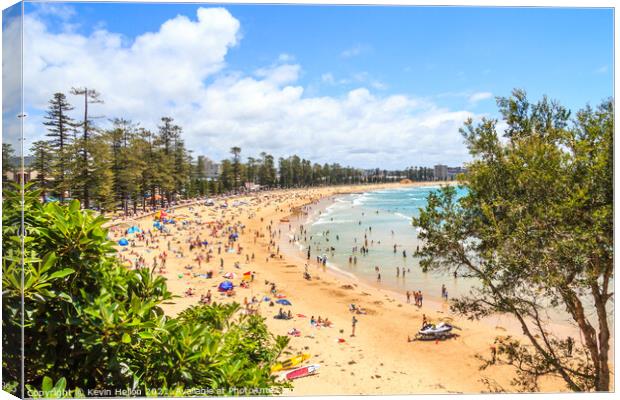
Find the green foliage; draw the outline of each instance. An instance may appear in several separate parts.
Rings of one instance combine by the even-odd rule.
[[[15,157],[15,152],[12,145],[8,143],[2,143],[2,167],[3,181],[9,171],[13,171],[16,167],[13,161],[13,157]]]
[[[68,102],[64,93],[55,93],[49,103],[48,111],[46,112],[44,124],[47,128],[49,140],[48,143],[53,154],[53,160],[49,166],[53,178],[52,187],[53,192],[62,200],[65,193],[71,189],[68,179],[70,172],[70,166],[74,157],[70,149],[77,124],[69,115],[74,108]]]
[[[37,172],[36,181],[38,186],[42,191],[44,196],[50,184],[50,179],[52,176],[52,167],[54,160],[52,149],[48,142],[44,141],[38,141],[33,143],[31,150],[34,160],[30,168],[31,170],[35,170]]]
[[[484,119],[478,124],[468,121],[462,131],[474,161],[469,165],[464,184],[468,193],[458,201],[453,186],[429,195],[427,206],[412,223],[422,228],[420,237],[424,244],[420,252],[422,268],[456,271],[461,275],[474,278],[481,284],[468,295],[454,301],[451,308],[472,318],[478,318],[497,313],[508,313],[517,318],[530,345],[522,345],[513,339],[507,340],[498,348],[496,361],[516,366],[519,374],[516,383],[524,390],[536,390],[539,376],[551,374],[561,377],[570,390],[609,390],[609,303],[613,296],[609,286],[613,279],[613,101],[606,101],[596,110],[587,108],[579,112],[573,125],[569,127],[569,111],[545,98],[537,104],[529,104],[523,91],[515,91],[512,98],[498,98],[498,104],[508,126],[502,141],[496,130],[497,121]],[[573,338],[556,338],[549,330],[547,311],[554,309],[569,315],[580,331],[583,341],[572,350]],[[569,345],[573,356],[566,355]],[[587,307],[596,312],[588,314]]]
[[[161,305],[172,298],[163,278],[146,269],[128,270],[120,266],[103,225],[106,219],[81,208],[76,199],[67,205],[56,203],[40,204],[38,191],[26,190],[24,203],[25,219],[23,286],[21,282],[20,194],[14,191],[5,192],[3,206],[3,344],[5,352],[3,360],[3,378],[7,381],[20,380],[20,328],[24,328],[25,382],[31,390],[40,389],[40,397],[50,397],[71,387],[70,396],[94,390],[135,390],[143,395],[198,394],[205,388],[218,388],[223,391],[213,394],[228,394],[234,388],[262,388],[277,391],[286,386],[276,382],[270,373],[270,367],[287,343],[287,339],[271,337],[261,317],[240,315],[238,305],[219,305],[192,307],[174,318],[164,315]],[[21,323],[21,295],[24,299],[24,324]]]

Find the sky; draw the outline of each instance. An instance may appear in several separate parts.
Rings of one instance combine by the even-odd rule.
[[[162,116],[171,116],[183,129],[183,136],[194,155],[205,155],[216,160],[228,157],[230,146],[241,146],[243,156],[255,156],[264,150],[277,157],[297,154],[318,163],[333,162],[364,168],[404,168],[412,165],[459,164],[470,160],[459,129],[467,118],[498,117],[495,96],[508,96],[513,88],[525,89],[533,102],[545,94],[575,111],[588,104],[595,105],[613,94],[613,11],[609,9],[436,7],[238,5],[83,3],[26,3],[24,22],[24,99],[27,116],[25,123],[25,147],[45,135],[42,117],[52,93],[85,86],[97,89],[106,103],[93,106],[93,114],[106,117],[96,121],[104,129],[111,118],[122,117],[154,130]],[[3,27],[5,49],[16,26],[6,15]],[[75,107],[76,119],[82,111],[78,98],[68,95]],[[16,119],[5,107],[2,115]]]

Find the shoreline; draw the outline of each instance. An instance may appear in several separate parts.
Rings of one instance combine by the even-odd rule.
[[[215,251],[213,260],[189,272],[184,268],[193,261],[186,240],[204,229],[202,223],[173,227],[171,236],[163,236],[156,248],[132,248],[149,261],[157,251],[166,250],[163,241],[174,241],[174,250],[181,252],[182,256],[171,258],[164,276],[172,293],[180,296],[164,306],[165,314],[173,315],[196,303],[209,288],[213,293],[214,301],[243,303],[243,298],[269,296],[269,285],[262,282],[276,282],[280,293],[292,302],[293,319],[288,321],[272,319],[281,306],[270,307],[262,301],[258,307],[270,331],[276,335],[286,335],[292,327],[301,331],[300,337],[291,337],[288,353],[306,352],[311,354],[310,362],[321,365],[321,374],[293,381],[293,389],[283,395],[404,394],[447,393],[480,393],[490,390],[480,379],[485,378],[510,390],[509,383],[515,372],[504,366],[494,366],[481,372],[476,354],[487,355],[496,335],[507,335],[507,329],[497,326],[493,329],[460,317],[452,317],[441,310],[434,310],[428,300],[421,309],[405,303],[404,296],[386,289],[373,287],[312,267],[313,280],[307,281],[302,277],[304,263],[281,252],[277,254],[272,239],[280,221],[307,205],[329,196],[412,185],[387,185],[297,189],[274,192],[263,192],[234,198],[247,204],[225,209],[190,205],[174,210],[172,214],[193,214],[196,221],[219,221],[224,227],[239,222],[243,227],[239,240],[240,254],[224,252],[220,255],[225,268],[219,269],[219,255]],[[415,334],[421,325],[422,313],[434,322],[449,318],[460,328],[458,337],[444,342],[407,342],[407,337]],[[257,279],[249,289],[238,289],[235,297],[221,297],[215,289],[224,272],[242,273],[247,270],[255,271]],[[355,315],[359,321],[355,337],[350,336],[352,315],[347,308],[351,302],[368,310],[368,315]],[[335,327],[318,329],[309,325],[310,316],[328,317]],[[550,378],[542,390],[563,391],[563,385]],[[209,240],[211,250],[216,250],[226,240],[217,234]],[[215,272],[214,279],[196,278],[193,273],[205,273],[209,268]],[[148,215],[137,220],[141,228],[150,229]],[[197,295],[189,297],[183,295],[189,287],[195,289]],[[269,230],[269,223],[276,227],[273,232]],[[233,268],[235,262],[240,263],[240,269]],[[241,279],[232,279],[236,286]]]
[[[370,289],[375,289],[389,292],[393,297],[406,302],[406,295],[393,286],[387,285],[359,276],[352,272],[345,271],[342,265],[337,264],[332,261],[328,261],[326,271],[332,274],[334,278],[349,279],[351,283]],[[498,326],[509,326],[506,333],[511,333],[515,336],[522,336],[521,327],[518,321],[509,315],[502,315],[498,314],[489,316],[477,321],[486,324],[490,330]],[[436,312],[447,314],[452,318],[463,318],[452,313],[449,309],[449,303],[439,296],[424,292],[424,308]],[[385,189],[381,188],[368,191],[336,193],[322,198],[317,202],[310,205],[317,205],[326,200],[330,200],[330,202],[322,205],[313,211],[319,211],[314,220],[302,222],[305,227],[311,226],[321,215],[338,197],[353,194],[362,194]],[[547,321],[552,326],[556,334],[576,336],[580,335],[578,328],[570,325],[570,320],[564,322],[556,320]],[[316,263],[304,258],[302,250],[294,248],[297,242],[290,244],[280,241],[289,252],[286,254],[301,263],[306,263],[316,267]],[[457,182],[452,181],[448,182],[439,182],[435,185],[402,185],[402,187],[418,187],[439,188],[444,185],[457,185]],[[293,222],[293,218],[298,219],[298,217],[292,214],[287,217]],[[297,220],[294,228],[298,229],[301,221]],[[280,227],[285,228],[288,223],[280,222]],[[611,345],[613,356],[613,341]]]

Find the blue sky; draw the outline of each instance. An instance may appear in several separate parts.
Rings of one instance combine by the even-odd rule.
[[[424,127],[431,127],[432,134],[453,144],[446,152],[439,148],[413,154],[403,153],[401,157],[419,159],[423,164],[465,162],[467,158],[458,134],[449,133],[461,124],[464,116],[497,116],[493,96],[506,96],[514,88],[525,89],[533,101],[545,93],[575,111],[587,103],[594,104],[613,94],[613,11],[608,9],[414,7],[275,6],[223,5],[237,25],[234,38],[222,44],[225,53],[219,61],[211,61],[199,68],[213,66],[213,71],[198,74],[205,93],[196,93],[188,107],[206,115],[214,111],[202,101],[212,95],[217,100],[223,97],[212,93],[228,81],[228,95],[246,77],[258,86],[278,66],[291,66],[291,76],[280,78],[269,93],[261,92],[257,99],[289,95],[293,88],[303,88],[302,92],[290,97],[305,110],[316,101],[337,105],[359,93],[366,107],[352,110],[350,105],[343,106],[343,114],[334,118],[352,120],[332,135],[358,135],[352,125],[361,120],[369,121],[365,127],[376,135],[381,133],[382,118],[368,114],[404,97],[407,103],[402,110],[411,119],[401,127],[383,126],[385,130],[398,129],[402,147],[434,142],[425,136]],[[157,33],[165,22],[181,15],[195,23],[200,5],[158,4],[71,3],[66,5],[42,6],[27,3],[26,12],[42,25],[46,37],[68,37],[93,41],[97,31],[119,39],[121,48],[128,48],[147,32]],[[286,139],[286,129],[268,118],[259,121],[237,113],[218,126],[205,124],[201,130],[189,131],[189,143],[198,147],[198,152],[213,152],[213,158],[226,156],[226,127],[236,126],[235,137],[257,131],[263,125],[283,131],[277,138]],[[335,155],[359,166],[380,160],[382,156],[362,152],[374,146],[374,141],[347,148],[347,139],[335,146],[343,152]],[[311,144],[306,142],[294,146],[270,143],[274,153],[287,151],[302,152]],[[249,139],[245,145],[249,152],[260,151],[259,139],[270,135],[259,131],[256,140]],[[330,162],[327,153],[316,150],[304,154]],[[183,98],[171,95],[164,103],[182,107]],[[31,112],[36,116],[41,104],[36,94],[32,96]],[[189,115],[178,110],[182,123],[195,125]],[[50,61],[48,57],[41,57],[49,65],[59,65],[67,60]],[[289,110],[285,118],[300,114],[300,110]],[[132,116],[143,118],[146,114],[136,111]],[[50,87],[50,92],[69,89]],[[351,156],[358,149],[363,156]],[[117,89],[109,88],[104,97]],[[67,84],[82,85],[68,80]],[[37,72],[43,77],[44,68]],[[284,118],[275,114],[275,120]]]

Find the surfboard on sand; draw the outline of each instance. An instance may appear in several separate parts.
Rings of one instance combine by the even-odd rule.
[[[281,362],[274,364],[271,369],[271,372],[276,372],[282,370],[290,369],[295,367],[299,365],[310,358],[310,354],[305,353],[290,358]]]
[[[320,367],[321,366],[317,364],[314,364],[299,368],[298,368],[289,372],[285,374],[284,379],[291,380],[317,374]]]

